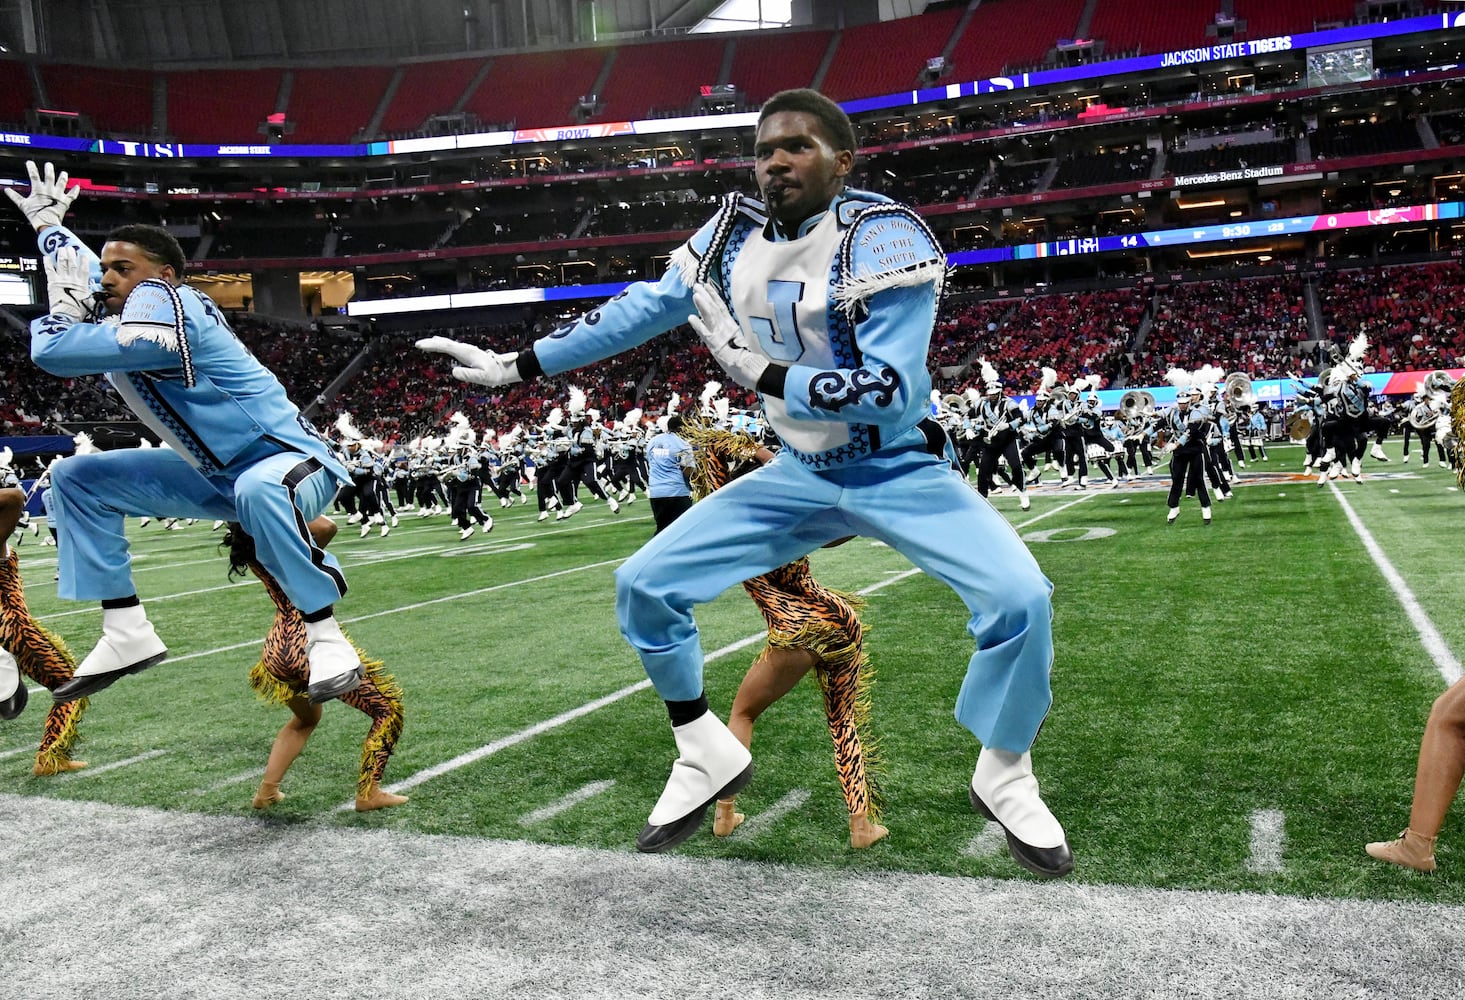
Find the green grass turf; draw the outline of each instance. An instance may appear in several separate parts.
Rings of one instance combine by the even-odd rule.
[[[1293,482],[1238,488],[1207,529],[1189,500],[1179,523],[1165,525],[1163,493],[1037,493],[1029,514],[1005,497],[997,505],[1017,525],[1071,503],[1029,527],[1071,540],[1100,527],[1108,536],[1031,545],[1055,589],[1055,703],[1034,753],[1045,796],[1067,827],[1078,860],[1077,881],[1465,903],[1459,815],[1441,831],[1439,874],[1421,877],[1368,861],[1361,844],[1395,834],[1406,822],[1417,744],[1430,703],[1445,685],[1330,489]],[[406,516],[388,539],[362,539],[346,524],[332,547],[346,567],[352,593],[337,608],[354,638],[393,672],[406,690],[407,727],[386,775],[389,785],[645,679],[614,623],[612,571],[652,532],[647,506],[636,503],[616,518],[594,503],[568,521],[536,524],[528,506],[502,512],[494,533],[462,542],[444,520]],[[753,836],[716,841],[705,828],[682,853],[830,867],[1026,878],[1004,854],[967,854],[982,825],[965,800],[977,746],[951,716],[969,650],[963,607],[942,585],[916,574],[869,595],[867,647],[878,674],[874,700],[890,838],[868,851],[851,851],[817,687],[809,679],[760,719],[753,747],[758,775],[738,801],[751,818],[801,789],[809,800]],[[231,586],[207,523],[170,532],[133,526],[138,587],[173,659],[94,697],[77,755],[96,767],[160,749],[166,754],[106,773],[33,779],[26,753],[0,759],[7,786],[22,793],[243,816],[275,732],[287,715],[256,702],[245,680],[273,610],[255,583]],[[336,810],[352,794],[365,718],[333,704],[264,823],[319,823],[629,849],[676,756],[662,704],[646,689],[410,789],[409,805],[365,816]],[[1448,472],[1369,465],[1418,477],[1338,484],[1453,649],[1465,649],[1465,623],[1452,613],[1465,597],[1465,574],[1447,541],[1461,501]],[[98,612],[54,597],[54,552],[30,541],[20,550],[32,611],[82,653],[96,640]],[[820,581],[848,590],[867,588],[910,568],[893,550],[861,540],[813,555]],[[762,631],[761,616],[738,587],[698,612],[705,649],[714,651]],[[1286,813],[1282,872],[1248,871],[1249,818],[1256,809]],[[710,661],[706,674],[710,703],[724,717],[755,645]],[[47,699],[42,692],[21,719],[0,729],[0,751],[33,746]],[[552,817],[525,826],[520,818],[595,781],[614,786]],[[1281,448],[1263,471],[1298,465],[1297,451]]]

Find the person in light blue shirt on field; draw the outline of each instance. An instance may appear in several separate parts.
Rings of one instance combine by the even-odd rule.
[[[690,444],[679,435],[684,419],[678,415],[673,415],[667,419],[666,430],[649,441],[646,450],[649,473],[648,494],[658,534],[692,506],[689,474],[695,460]]]
[[[43,175],[29,162],[30,191],[23,197],[13,187],[6,192],[37,232],[46,270],[50,311],[32,323],[31,360],[51,374],[66,377],[103,373],[136,415],[168,448],[126,449],[67,457],[52,471],[51,511],[58,534],[59,593],[62,598],[102,602],[102,637],[69,682],[52,692],[56,702],[75,700],[163,660],[168,654],[135,593],[124,526],[126,516],[155,515],[239,522],[256,542],[259,561],[278,581],[307,624],[310,698],[319,703],[355,689],[364,674],[360,659],[335,620],[333,605],[347,590],[339,563],[316,544],[307,528],[350,476],[333,448],[299,412],[280,383],[237,338],[212,300],[181,282],[187,259],[171,234],[157,226],[127,225],[110,232],[100,257],[60,224],[77,192],[48,162]]]

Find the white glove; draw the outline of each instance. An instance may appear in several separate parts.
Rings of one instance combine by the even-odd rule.
[[[57,177],[53,163],[47,162],[44,168],[44,178],[40,174],[34,161],[27,161],[30,184],[29,194],[23,197],[13,188],[7,186],[6,193],[10,199],[20,210],[35,230],[39,231],[47,227],[60,225],[64,215],[80,192],[79,184],[67,190],[70,175],[64,170]]]
[[[760,378],[771,362],[768,358],[751,350],[743,343],[744,335],[720,296],[707,282],[700,282],[693,288],[693,302],[698,312],[688,318],[688,323],[711,352],[717,362],[732,379],[744,388],[755,389]]]
[[[460,362],[460,366],[454,367],[451,372],[454,377],[463,381],[493,387],[500,387],[523,381],[517,365],[518,352],[499,354],[443,337],[431,337],[417,341],[415,347],[426,351],[445,354]]]
[[[90,262],[83,258],[80,248],[67,246],[54,253],[43,258],[51,313],[64,315],[77,322],[90,321],[96,317],[98,304],[92,293],[91,285]]]

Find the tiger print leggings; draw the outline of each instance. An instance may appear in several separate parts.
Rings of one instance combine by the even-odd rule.
[[[879,770],[878,749],[867,733],[873,675],[862,646],[863,628],[857,613],[864,604],[856,597],[829,589],[814,580],[807,556],[744,582],[744,587],[766,618],[769,648],[805,649],[815,654],[815,671],[823,696],[827,723],[833,743],[836,768],[850,815],[867,814],[872,822],[879,819],[881,804],[876,774]],[[699,498],[726,484],[733,476],[733,467],[748,460],[758,446],[747,436],[709,428],[687,426],[682,433],[697,450],[697,466],[693,478]]]
[[[26,605],[17,552],[11,549],[0,563],[0,644],[14,655],[23,674],[52,690],[71,679],[76,665],[75,659],[60,638],[38,624],[31,616]],[[38,775],[52,775],[65,771],[78,736],[77,725],[88,704],[87,697],[63,704],[53,704],[48,712],[33,772]]]
[[[261,659],[250,671],[250,682],[260,697],[269,702],[284,705],[293,697],[307,695],[309,667],[305,626],[300,614],[267,571],[256,562],[249,562],[250,569],[261,581],[276,607],[275,620],[265,640]],[[365,676],[359,688],[340,696],[338,700],[366,714],[372,721],[364,743],[357,788],[357,797],[364,797],[380,780],[402,730],[404,721],[401,689],[392,676],[384,671],[381,661],[372,659],[356,646],[365,670]]]

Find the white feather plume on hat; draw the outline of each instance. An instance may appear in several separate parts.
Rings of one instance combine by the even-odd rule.
[[[1194,386],[1195,378],[1191,372],[1177,367],[1172,367],[1165,372],[1165,380],[1179,390],[1189,389]]]
[[[154,447],[153,443],[148,438],[142,438],[139,444],[139,448],[146,449],[150,449]]]
[[[1194,384],[1200,387],[1211,386],[1225,378],[1225,369],[1207,363],[1194,373]]]
[[[7,446],[0,450],[0,468],[6,468],[10,467],[13,461],[13,452],[11,448]]]
[[[100,451],[95,445],[90,435],[84,431],[76,434],[73,438],[75,455],[81,455],[94,454]]]
[[[450,427],[445,437],[445,444],[450,448],[470,447],[476,442],[476,435],[470,426],[468,417],[460,411],[455,411],[449,417]]]
[[[564,422],[564,414],[560,407],[554,407],[550,412],[546,418],[546,424],[552,427],[559,428],[563,426]]]
[[[1043,366],[1041,370],[1041,377],[1039,386],[1037,392],[1041,395],[1047,396],[1057,383],[1058,376],[1056,370],[1047,366]]]
[[[1000,387],[1001,381],[999,374],[995,367],[984,357],[979,359],[981,381],[989,389],[996,387]]]
[[[334,425],[344,440],[361,440],[364,436],[355,424],[351,414],[343,411],[337,418]]]
[[[665,412],[667,416],[675,414],[681,402],[681,398],[678,393],[673,392],[666,405]]]
[[[626,413],[622,421],[624,426],[631,429],[639,429],[642,416],[644,411],[638,407],[631,410]]]
[[[565,410],[573,417],[583,413],[586,409],[587,401],[587,396],[582,388],[572,385],[567,388],[569,400]]]
[[[704,414],[711,410],[714,401],[722,389],[722,383],[713,380],[707,382],[704,386],[699,399],[700,409]]]

